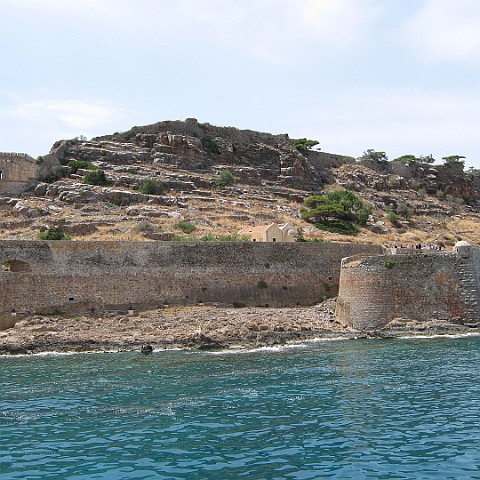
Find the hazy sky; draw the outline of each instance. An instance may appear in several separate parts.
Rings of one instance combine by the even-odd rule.
[[[21,151],[35,156],[48,152],[55,140],[82,135],[89,137],[126,130],[135,125],[195,117],[201,122],[317,139],[322,150],[359,157],[368,148],[385,151],[391,160],[403,154],[443,156],[454,154],[466,155],[468,166],[480,167],[480,0],[0,0],[1,40],[0,105],[0,151]]]

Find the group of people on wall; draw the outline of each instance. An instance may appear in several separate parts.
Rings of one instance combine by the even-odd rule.
[[[443,247],[441,245],[437,244],[424,244],[420,243],[416,244],[405,244],[407,245],[401,244],[399,245],[397,241],[394,241],[392,245],[391,246],[387,246],[387,248],[391,248],[398,249],[396,248],[405,249],[424,250],[428,250],[441,251]]]

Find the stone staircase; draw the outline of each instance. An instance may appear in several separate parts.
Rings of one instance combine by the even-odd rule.
[[[480,322],[480,306],[479,302],[480,296],[480,284],[477,270],[475,267],[471,256],[462,255],[460,254],[457,259],[457,269],[460,279],[460,287],[465,303],[467,310],[465,319],[466,323],[473,323],[475,324]]]

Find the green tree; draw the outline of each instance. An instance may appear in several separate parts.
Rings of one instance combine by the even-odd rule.
[[[327,202],[325,203],[320,203],[315,206],[309,210],[301,210],[302,218],[316,222],[328,220],[336,218],[337,219],[342,219],[346,217],[346,213],[344,208],[340,205]]]
[[[414,155],[408,154],[395,158],[392,162],[401,163],[407,165],[413,165],[419,163],[420,159]]]
[[[336,190],[328,193],[327,197],[330,202],[341,205],[344,209],[346,213],[345,218],[354,221],[359,224],[364,225],[372,211],[371,207],[366,204],[351,191],[345,189],[341,190]]]
[[[316,146],[319,145],[319,142],[315,140],[311,140],[306,138],[301,138],[297,139],[291,139],[291,141],[294,147],[298,150],[302,152],[304,151],[311,150]]]
[[[398,215],[399,215],[403,216],[407,221],[413,214],[413,208],[409,207],[406,203],[399,203],[396,210]]]
[[[466,176],[472,180],[476,177],[480,177],[480,169],[476,169],[473,167],[469,167],[469,168],[466,173]]]
[[[385,163],[389,160],[385,152],[381,151],[377,151],[373,149],[367,149],[363,154],[362,156],[358,158],[359,163],[360,162],[369,160],[378,163]]]
[[[350,190],[336,190],[323,195],[316,195],[306,198],[304,202],[309,209],[302,210],[302,218],[316,223],[337,220],[351,221],[359,224],[364,225],[372,211],[371,207],[367,205],[357,197]]]
[[[421,156],[419,157],[420,163],[422,163],[433,164],[435,161],[432,154],[425,156]]]
[[[465,164],[465,156],[457,155],[449,155],[451,156],[441,157],[444,161],[445,165],[449,166],[452,165],[456,165],[461,164],[463,167]]]

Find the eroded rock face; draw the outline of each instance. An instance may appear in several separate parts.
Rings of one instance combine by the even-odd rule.
[[[284,185],[306,189],[319,189],[322,182],[317,169],[292,144],[287,135],[279,135],[235,129],[230,127],[215,127],[208,124],[199,124],[194,118],[183,122],[161,122],[157,124],[141,127],[135,127],[128,132],[95,138],[90,141],[78,142],[68,148],[68,156],[75,159],[87,161],[101,167],[102,163],[110,165],[126,165],[134,167],[137,163],[162,165],[196,172],[215,173],[218,168],[229,169],[246,183],[264,180],[276,181]]]
[[[211,189],[213,178],[228,168],[238,179],[238,183],[262,187],[275,185],[279,187],[297,189],[306,193],[322,191],[325,183],[333,184],[362,194],[400,192],[408,190],[425,192],[430,195],[442,195],[474,202],[479,197],[480,183],[465,176],[461,165],[433,165],[425,164],[405,165],[398,162],[356,162],[352,157],[316,151],[297,151],[287,134],[278,135],[226,127],[218,127],[192,119],[184,121],[166,121],[147,126],[133,127],[130,131],[94,138],[89,141],[60,141],[55,144],[50,155],[56,155],[64,166],[70,160],[86,161],[103,170],[113,185],[109,191],[90,190],[83,188],[81,195],[70,189],[67,194],[59,181],[53,185],[39,184],[34,193],[39,196],[61,196],[61,200],[70,203],[105,201],[121,206],[125,206],[148,202],[163,203],[140,194],[142,181],[146,178],[160,178],[167,191],[191,193],[198,189]],[[70,178],[80,178],[89,171],[78,169],[76,173],[70,173]]]

